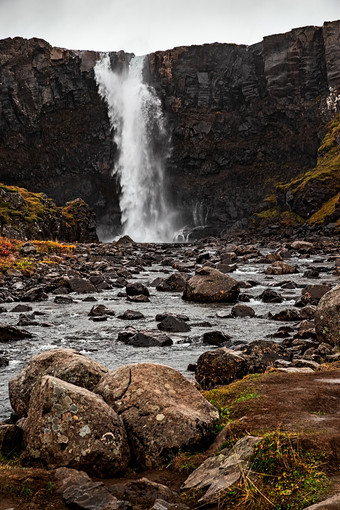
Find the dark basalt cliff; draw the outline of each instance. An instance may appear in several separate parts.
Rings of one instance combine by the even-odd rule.
[[[167,163],[168,192],[182,213],[182,224],[206,221],[221,228],[244,224],[278,182],[285,182],[316,166],[318,149],[326,131],[326,126],[340,106],[336,101],[326,106],[331,89],[335,99],[340,90],[340,20],[320,27],[306,27],[266,38],[260,43],[249,47],[229,44],[214,44],[177,48],[148,55],[145,77],[155,88],[162,101],[172,140],[172,151]],[[47,193],[60,204],[80,196],[96,210],[98,224],[119,225],[118,186],[111,173],[116,155],[105,103],[98,97],[93,68],[100,54],[93,52],[73,51],[54,48],[42,40],[14,38],[0,41],[0,181]],[[110,54],[113,67],[123,66],[132,56],[119,51]]]

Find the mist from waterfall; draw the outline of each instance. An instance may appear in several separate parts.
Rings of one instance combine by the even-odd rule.
[[[166,132],[164,119],[160,101],[152,87],[143,82],[144,57],[133,57],[128,69],[118,72],[112,70],[109,55],[105,53],[95,66],[95,76],[100,96],[105,100],[108,106],[108,113],[114,140],[119,155],[112,173],[117,175],[121,190],[120,198],[121,220],[123,230],[122,234],[127,234],[134,240],[138,242],[171,242],[174,231],[173,223],[175,215],[167,203],[164,176],[166,159],[169,155],[169,138]]]

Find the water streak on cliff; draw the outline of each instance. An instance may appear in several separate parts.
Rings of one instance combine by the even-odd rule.
[[[137,242],[164,242],[171,241],[174,230],[172,226],[173,215],[166,200],[164,177],[164,163],[169,154],[169,142],[165,127],[160,101],[152,88],[143,82],[144,57],[132,57],[128,69],[118,72],[112,70],[109,55],[105,54],[95,67],[95,74],[100,96],[106,101],[108,108],[108,113],[115,143],[118,150],[118,157],[113,171],[118,177],[121,189],[120,199],[121,219],[124,234],[130,235]]]

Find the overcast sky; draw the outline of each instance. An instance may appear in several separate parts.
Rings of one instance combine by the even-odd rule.
[[[138,54],[143,54],[162,49],[168,49],[175,46],[216,42],[251,44],[262,40],[264,36],[288,31],[294,28],[309,25],[322,25],[324,21],[332,21],[340,18],[340,0],[0,0],[0,38],[20,36],[43,38],[53,45],[74,49],[109,50],[116,51],[121,49]]]

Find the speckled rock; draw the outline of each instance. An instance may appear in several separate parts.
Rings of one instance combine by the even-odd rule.
[[[251,459],[254,453],[255,445],[260,441],[261,437],[249,436],[245,436],[238,441],[231,449],[227,448],[223,449],[216,455],[205,460],[187,479],[182,486],[183,490],[194,489],[201,489],[206,493],[199,499],[198,503],[203,506],[218,503],[223,492],[233,485],[242,477],[249,476],[251,465]]]
[[[31,392],[34,385],[38,379],[45,375],[51,375],[68,382],[85,388],[91,391],[98,383],[100,379],[107,371],[105,367],[95,361],[84,356],[72,349],[53,349],[34,356],[23,370],[9,382],[9,394],[12,407],[19,417],[25,416],[28,410]]]
[[[288,263],[281,261],[276,261],[270,266],[266,269],[266,274],[271,275],[291,274],[296,273],[298,272],[296,266],[289,265]]]
[[[320,300],[315,312],[315,327],[317,336],[319,341],[331,344],[333,346],[340,345],[340,287],[339,285],[325,294]]]
[[[27,418],[24,423],[24,442],[25,450],[23,456],[24,460],[31,460],[38,459],[45,462],[49,468],[62,467],[69,467],[82,470],[101,477],[113,475],[124,470],[129,462],[130,454],[125,429],[122,421],[114,410],[104,402],[101,397],[89,391],[51,376],[45,376],[35,385],[32,395],[31,402]]]
[[[221,348],[219,349],[205,352],[198,358],[195,376],[197,382],[201,385],[203,389],[210,389],[216,386],[229,384],[236,379],[240,379],[247,374],[247,363],[245,358],[240,351],[236,351],[226,348]]]
[[[169,454],[176,452],[180,449],[200,445],[207,441],[218,418],[218,412],[211,404],[207,402],[194,386],[177,371],[172,368],[158,364],[143,363],[126,365],[110,372],[103,377],[96,390],[105,400],[123,419],[127,432],[130,446],[134,459],[139,466],[150,467],[160,465],[167,459]]]
[[[183,299],[185,299],[200,302],[235,302],[239,294],[239,282],[227,275],[209,266],[205,266],[196,270],[196,275],[187,281],[183,294]]]

